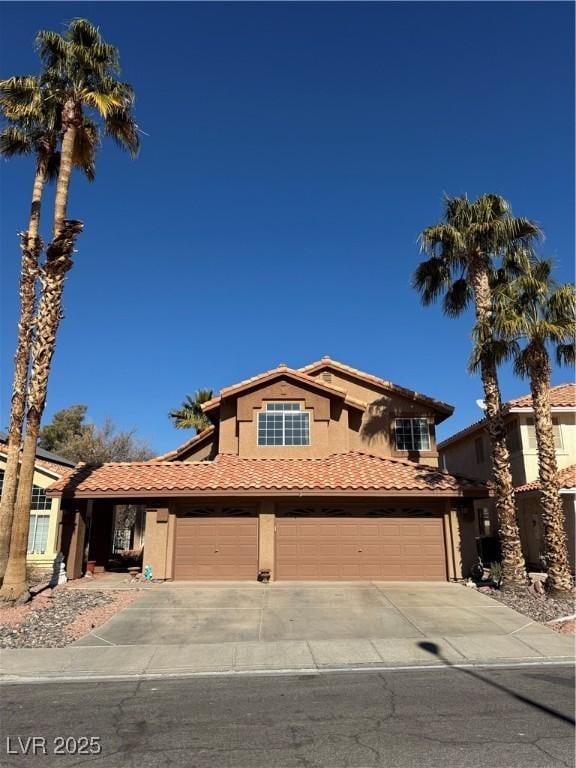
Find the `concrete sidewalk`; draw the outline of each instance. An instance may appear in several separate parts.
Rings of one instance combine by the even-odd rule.
[[[372,639],[320,641],[246,642],[175,645],[157,645],[75,646],[51,649],[12,649],[1,651],[0,679],[5,682],[27,682],[39,680],[102,678],[130,678],[200,674],[220,674],[274,671],[311,672],[368,668],[390,668],[408,666],[431,666],[517,662],[569,662],[574,656],[574,638],[557,634],[543,627],[536,627],[530,632],[519,636],[457,635],[447,637]]]

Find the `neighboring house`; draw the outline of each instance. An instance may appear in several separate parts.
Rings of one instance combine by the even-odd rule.
[[[454,411],[450,405],[325,358],[298,370],[284,365],[224,389],[202,407],[214,424],[174,450],[146,463],[109,463],[99,467],[79,466],[70,477],[55,484],[48,493],[61,497],[72,534],[66,551],[69,576],[81,576],[86,538],[88,542],[88,559],[105,568],[109,561],[119,514],[139,523],[125,525],[127,547],[144,542],[143,566],[150,565],[153,578],[182,580],[255,579],[266,570],[275,580],[447,580],[461,577],[460,522],[476,500],[489,496],[484,483],[440,470],[434,428]]]
[[[516,492],[520,531],[525,557],[530,568],[540,567],[544,548],[544,541],[539,502],[538,471],[538,457],[531,394],[505,402],[504,412],[513,481]],[[575,567],[574,543],[576,438],[576,383],[567,383],[550,388],[550,399],[560,483],[568,536],[571,567]],[[486,481],[490,479],[490,448],[484,420],[480,420],[438,444],[442,466],[451,472],[461,472]],[[492,540],[498,530],[493,501],[475,501],[475,512],[463,528],[464,568],[468,570],[477,559],[477,544],[481,547],[484,540]]]
[[[60,516],[60,498],[48,498],[44,491],[57,480],[65,477],[75,467],[74,463],[60,456],[38,448],[33,482],[27,562],[31,566],[40,570],[48,572],[52,570],[54,560],[59,550]],[[2,486],[6,462],[7,435],[0,433],[0,493]]]

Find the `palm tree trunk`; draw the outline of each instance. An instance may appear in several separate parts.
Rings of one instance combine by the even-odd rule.
[[[36,333],[32,348],[32,366],[28,388],[28,403],[26,432],[23,449],[8,562],[0,597],[14,602],[27,595],[26,560],[32,489],[37,442],[42,414],[45,406],[48,379],[52,357],[55,349],[55,340],[62,313],[62,295],[66,273],[71,267],[75,239],[82,228],[82,223],[64,221],[60,227],[60,233],[47,249],[47,259],[41,270],[41,296],[38,309]]]
[[[551,372],[548,353],[543,343],[531,342],[528,348],[530,364],[530,382],[534,413],[535,429],[538,453],[539,477],[541,492],[542,517],[545,539],[545,553],[548,569],[547,585],[551,592],[569,592],[573,587],[568,557],[564,514],[557,471],[557,462],[549,397],[550,379]]]
[[[20,315],[18,323],[18,338],[14,366],[10,419],[7,446],[7,455],[0,507],[0,581],[3,579],[8,557],[18,478],[22,430],[26,405],[26,391],[33,331],[33,320],[35,301],[35,286],[38,269],[38,261],[42,246],[38,233],[39,229],[42,196],[46,178],[46,161],[39,161],[34,180],[28,230],[21,235],[22,259],[20,281]]]
[[[62,123],[64,131],[61,149],[61,155],[55,199],[54,210],[54,225],[53,236],[54,240],[60,234],[66,215],[70,182],[73,164],[73,152],[78,127],[82,124],[82,114],[81,105],[77,104],[73,99],[69,99],[65,104],[62,111]]]
[[[519,534],[508,448],[506,442],[506,432],[501,409],[501,398],[496,365],[489,355],[482,355],[480,368],[485,400],[487,425],[491,449],[493,480],[495,488],[495,505],[497,516],[502,557],[502,582],[504,587],[524,586],[527,581],[526,567]],[[491,298],[487,268],[481,254],[473,254],[471,258],[470,275],[474,293],[476,321],[486,327],[489,322],[489,314],[491,310]]]

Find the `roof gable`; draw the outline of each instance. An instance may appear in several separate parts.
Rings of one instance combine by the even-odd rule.
[[[344,389],[319,381],[315,378],[295,369],[282,365],[275,368],[231,386],[221,389],[220,394],[201,406],[204,412],[209,412],[218,407],[223,399],[236,396],[253,389],[257,389],[278,379],[284,379],[323,393],[332,398],[339,398],[351,406],[362,410],[366,409],[366,404],[348,396]]]
[[[395,394],[406,399],[423,403],[443,416],[438,422],[451,415],[454,411],[454,407],[444,402],[395,384],[372,374],[367,373],[325,356],[320,360],[303,367],[298,370],[310,376],[329,370],[347,375],[361,382],[375,386],[384,391]]]

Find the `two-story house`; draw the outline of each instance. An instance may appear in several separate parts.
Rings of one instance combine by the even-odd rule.
[[[462,576],[460,526],[462,518],[472,513],[473,500],[489,496],[484,483],[439,469],[435,429],[454,410],[449,405],[325,357],[299,370],[283,365],[226,388],[202,407],[213,425],[169,453],[144,463],[109,463],[98,467],[80,466],[69,479],[55,484],[48,492],[61,497],[68,521],[67,554],[69,576],[81,575],[84,546],[88,541],[88,559],[105,566],[118,532],[117,517],[140,520],[139,540],[143,541],[143,566],[151,566],[153,578],[183,580],[256,579],[267,571],[276,580],[446,580]]]
[[[529,567],[539,567],[544,550],[544,539],[539,498],[538,471],[538,456],[531,394],[505,402],[504,411],[511,468],[519,517],[519,526],[525,557]],[[550,397],[557,460],[572,570],[575,563],[574,541],[575,533],[576,455],[576,383],[566,383],[551,388]],[[484,420],[480,420],[438,444],[442,466],[451,472],[461,472],[487,481],[491,476],[490,448]],[[475,512],[462,529],[465,573],[477,559],[477,542],[485,537],[494,537],[497,528],[493,502],[488,499],[474,502]]]

